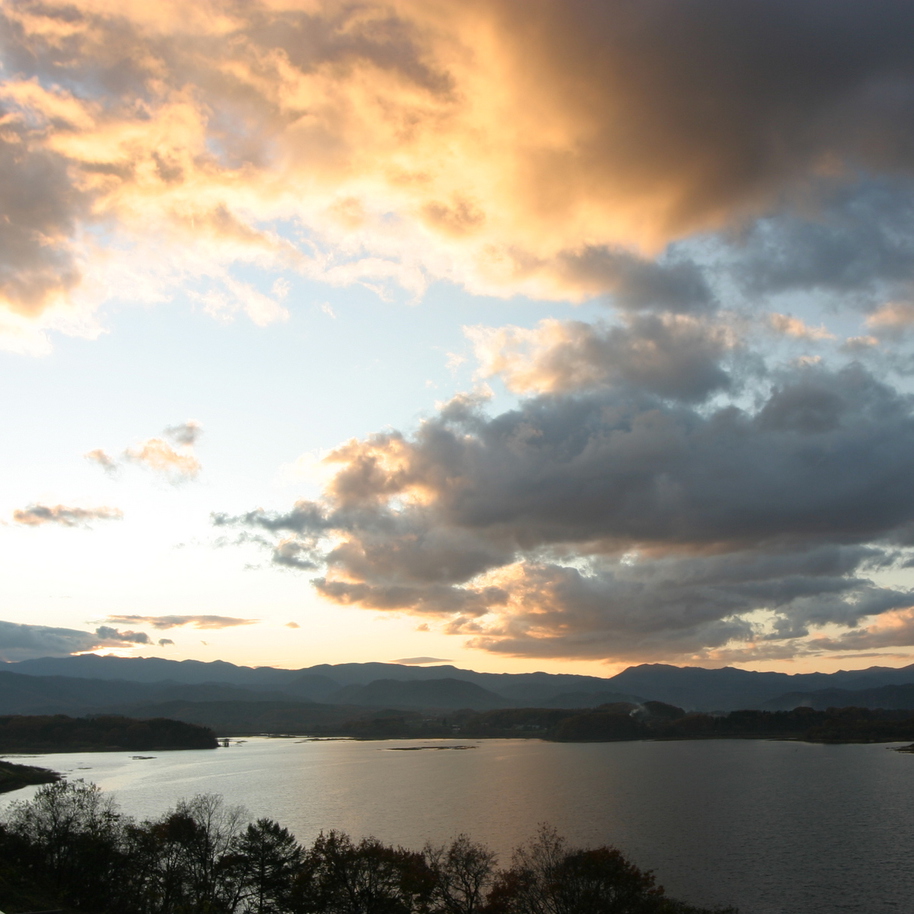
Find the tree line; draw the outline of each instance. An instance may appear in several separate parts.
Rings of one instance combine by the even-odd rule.
[[[548,740],[573,742],[653,739],[751,738],[781,738],[831,742],[907,741],[914,738],[914,711],[858,708],[830,708],[823,711],[802,707],[787,711],[743,710],[720,714],[692,712],[659,701],[649,701],[639,705],[621,702],[587,710],[527,708],[456,712],[447,716],[420,719],[418,715],[407,717],[392,711],[349,722],[341,729],[344,734],[362,738],[456,736],[474,738],[534,737]]]
[[[707,910],[668,898],[651,873],[640,870],[613,847],[576,849],[545,825],[532,840],[517,848],[508,867],[499,869],[494,853],[463,835],[442,846],[427,845],[420,852],[387,845],[372,837],[356,840],[338,831],[323,833],[309,846],[301,845],[287,829],[271,819],[248,820],[243,811],[208,793],[183,801],[158,819],[138,822],[122,814],[114,802],[95,785],[81,781],[62,781],[41,787],[32,800],[12,803],[0,825],[0,903],[6,912],[65,906],[68,910],[115,914],[711,914]]]
[[[217,747],[216,735],[208,727],[165,718],[158,718],[138,720],[117,715],[99,715],[91,717],[73,718],[63,715],[0,715],[0,752],[63,752],[104,750],[108,749],[140,751],[175,749],[213,749]]]

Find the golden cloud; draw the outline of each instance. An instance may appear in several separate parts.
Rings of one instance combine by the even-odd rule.
[[[205,305],[219,316],[247,310],[258,323],[284,318],[285,309],[274,297],[254,302],[230,272],[235,262],[342,283],[361,281],[382,290],[392,282],[418,295],[432,278],[449,278],[479,292],[580,298],[621,287],[619,251],[657,253],[669,241],[765,212],[789,190],[806,194],[817,180],[836,181],[859,165],[910,172],[908,118],[894,115],[907,98],[910,49],[896,38],[910,29],[912,12],[905,4],[847,7],[837,17],[827,5],[704,0],[698,12],[671,0],[602,4],[540,0],[401,0],[353,5],[336,0],[272,0],[256,3],[116,3],[98,0],[19,0],[3,7],[8,57],[0,129],[4,248],[17,254],[0,265],[0,296],[10,310],[61,323],[71,309],[126,290],[154,301],[174,275],[207,278]],[[109,231],[119,256],[112,259],[92,228]],[[856,48],[852,59],[833,50],[849,39]],[[290,219],[298,227],[295,241],[277,227]]]

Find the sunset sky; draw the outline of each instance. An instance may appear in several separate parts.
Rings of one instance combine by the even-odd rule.
[[[612,673],[641,661],[802,671],[914,663],[914,5],[908,0],[266,0],[262,1],[0,0],[0,356],[3,459],[0,492],[0,660],[92,651],[289,667],[347,661],[444,660],[477,670]]]

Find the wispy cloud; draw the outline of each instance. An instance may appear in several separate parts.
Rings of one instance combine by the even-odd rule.
[[[85,508],[72,506],[32,504],[25,508],[15,510],[12,516],[15,523],[27,526],[57,525],[67,527],[89,527],[93,521],[123,520],[123,513],[119,508],[104,506]]]
[[[146,624],[157,630],[162,630],[186,626],[197,629],[221,629],[253,624],[260,620],[216,615],[174,615],[154,616],[132,615],[110,615],[106,621],[121,624]]]
[[[95,449],[88,452],[84,455],[85,459],[98,465],[108,473],[113,475],[117,472],[118,466],[117,461],[102,449]]]
[[[203,468],[193,449],[202,434],[202,426],[195,420],[191,419],[177,425],[167,427],[163,432],[163,437],[152,437],[124,450],[120,460],[111,456],[103,449],[95,449],[85,454],[85,458],[101,467],[110,474],[114,474],[124,462],[142,466],[174,483],[194,480]]]
[[[450,663],[450,659],[444,658],[429,657],[421,656],[423,657],[402,658],[391,662],[406,665],[423,665],[437,663]]]
[[[194,454],[175,449],[171,444],[160,438],[150,438],[133,448],[126,449],[124,455],[127,460],[145,467],[164,476],[173,482],[195,479],[201,469],[201,464]]]

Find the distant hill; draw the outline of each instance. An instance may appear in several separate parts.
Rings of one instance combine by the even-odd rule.
[[[175,661],[158,658],[79,657],[45,658],[0,665],[0,713],[89,713],[119,705],[168,702],[311,702],[409,710],[470,708],[480,710],[514,707],[584,708],[622,701],[638,703],[653,699],[694,711],[725,711],[762,708],[787,696],[809,695],[827,690],[859,691],[855,701],[870,702],[863,693],[888,687],[914,685],[914,665],[902,668],[874,667],[863,670],[800,674],[646,664],[631,667],[616,676],[604,678],[572,674],[526,673],[482,673],[445,664],[422,667],[385,663],[322,664],[296,670],[244,667],[221,661]]]
[[[389,679],[376,680],[366,685],[349,685],[338,691],[332,697],[335,703],[372,707],[414,709],[463,709],[486,710],[509,707],[513,704],[506,699],[473,683],[450,678],[406,682]]]
[[[792,692],[766,702],[763,708],[771,710],[791,710],[798,707],[806,707],[818,710],[826,710],[830,708],[860,707],[874,709],[901,710],[914,709],[914,684],[906,685],[890,685],[876,688],[855,690],[835,689],[826,689],[813,692]]]
[[[30,676],[0,671],[0,714],[94,714],[140,703],[166,702],[174,700],[189,701],[280,701],[290,699],[285,693],[250,690],[228,684],[212,683],[193,685],[170,682],[150,683],[119,680],[98,680],[57,676]],[[299,698],[297,703],[312,703],[306,699]]]
[[[875,667],[857,671],[841,671],[834,673],[789,674],[777,672],[756,672],[732,668],[710,669],[695,667],[678,667],[661,664],[645,664],[629,668],[608,681],[614,688],[680,706],[688,710],[723,711],[762,708],[765,703],[791,692],[803,692],[833,688],[877,687],[914,683],[914,664],[900,669]]]
[[[569,709],[581,709],[596,708],[606,704],[625,703],[642,704],[641,699],[628,694],[607,691],[601,692],[593,691],[589,692],[564,692],[554,697],[539,702],[538,706],[546,708]]]
[[[293,680],[304,671],[281,670],[269,667],[252,668],[239,666],[223,661],[208,662],[192,660],[176,661],[159,658],[127,658],[87,654],[58,658],[42,658],[5,664],[5,668],[10,672],[36,676],[62,676],[93,679],[114,679],[136,682],[153,683],[167,681],[194,684],[217,682],[246,686],[273,687]]]

